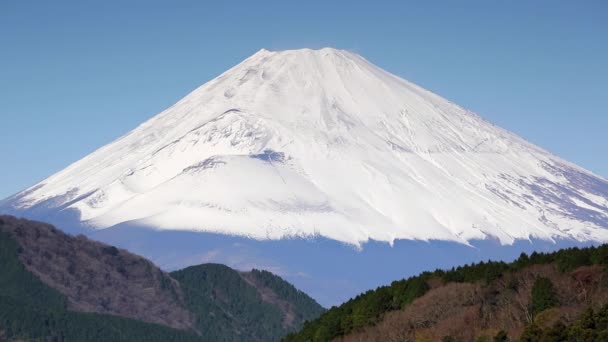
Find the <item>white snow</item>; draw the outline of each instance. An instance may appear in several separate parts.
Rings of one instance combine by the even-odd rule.
[[[608,241],[607,227],[563,214],[559,206],[530,189],[540,178],[571,188],[567,178],[553,173],[542,165],[564,166],[591,177],[600,178],[566,162],[430,92],[374,66],[359,55],[346,51],[327,48],[318,50],[261,51],[186,96],[182,100],[125,135],[19,195],[15,206],[23,210],[48,200],[57,206],[66,203],[80,211],[81,219],[99,229],[134,220],[162,229],[205,231],[249,236],[258,239],[278,239],[287,237],[318,235],[356,245],[371,239],[391,242],[395,239],[437,239],[457,241],[495,237],[503,243],[512,243],[514,239],[570,237],[582,240]],[[606,194],[586,189],[575,190],[599,206],[592,210],[608,217]]]

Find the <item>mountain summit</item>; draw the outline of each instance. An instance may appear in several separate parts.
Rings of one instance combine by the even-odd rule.
[[[4,209],[38,218],[59,212],[75,213],[81,222],[99,230],[127,222],[163,229],[202,231],[264,239],[318,236],[356,245],[371,239],[393,243],[395,239],[446,240],[464,243],[474,239],[498,238],[503,245],[530,238],[608,241],[608,181],[559,158],[435,94],[387,72],[349,51],[326,48],[317,50],[260,51],[199,88],[132,131],[36,185],[4,201]]]

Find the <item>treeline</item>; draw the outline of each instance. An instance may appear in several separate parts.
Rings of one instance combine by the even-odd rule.
[[[429,288],[427,282],[428,274],[394,282],[389,286],[380,287],[375,290],[370,290],[352,299],[338,307],[333,307],[314,321],[305,323],[303,328],[299,333],[287,335],[283,341],[328,341],[335,337],[347,334],[357,329],[377,322],[385,312],[402,308],[409,304],[416,298],[423,295]]]
[[[47,286],[24,268],[18,258],[20,248],[15,240],[7,233],[0,231],[0,265],[2,266],[0,276],[0,340],[80,341],[200,341],[200,338],[192,334],[159,325],[141,322],[116,316],[73,312],[67,310],[67,301],[61,293]]]
[[[425,272],[417,276],[394,282],[389,286],[384,286],[366,292],[337,307],[333,307],[314,321],[306,322],[300,332],[288,335],[284,340],[288,342],[305,341],[328,341],[334,338],[348,334],[366,326],[377,324],[386,312],[402,309],[415,299],[425,294],[429,288],[428,281],[432,279],[440,279],[443,283],[456,282],[483,282],[487,284],[502,277],[507,272],[519,271],[532,265],[555,263],[559,271],[566,272],[582,266],[595,265],[608,266],[608,244],[597,247],[579,248],[569,248],[550,253],[540,253],[534,252],[529,255],[522,253],[518,259],[510,263],[491,261],[456,267],[449,270],[437,270],[433,272]],[[543,288],[551,285],[540,283],[537,297],[542,297]],[[545,303],[540,306],[550,304]]]

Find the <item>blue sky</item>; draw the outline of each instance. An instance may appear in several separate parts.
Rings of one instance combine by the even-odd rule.
[[[381,67],[437,93],[459,104],[545,148],[602,176],[608,176],[608,83],[608,1],[449,1],[386,2],[322,1],[209,2],[197,1],[52,1],[2,0],[0,9],[0,199],[37,182],[123,134],[175,102],[190,91],[262,48],[277,49],[331,46],[355,51]]]

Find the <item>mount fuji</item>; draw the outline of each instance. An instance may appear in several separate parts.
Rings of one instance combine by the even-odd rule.
[[[328,48],[317,50],[260,51],[201,87],[127,134],[37,184],[0,202],[0,211],[55,223],[67,230],[84,233],[134,250],[169,268],[207,260],[222,261],[236,267],[265,266],[282,275],[322,297],[322,282],[341,270],[345,296],[376,283],[349,280],[356,267],[378,270],[378,262],[396,259],[400,265],[415,252],[433,257],[430,266],[448,266],[457,260],[449,256],[467,254],[466,261],[503,255],[495,250],[517,251],[562,243],[579,244],[608,241],[608,181],[546,151],[431,92],[379,68],[353,52]],[[392,266],[378,278],[404,275],[412,269]],[[306,268],[297,259],[321,257]],[[327,295],[326,304],[345,299]]]

